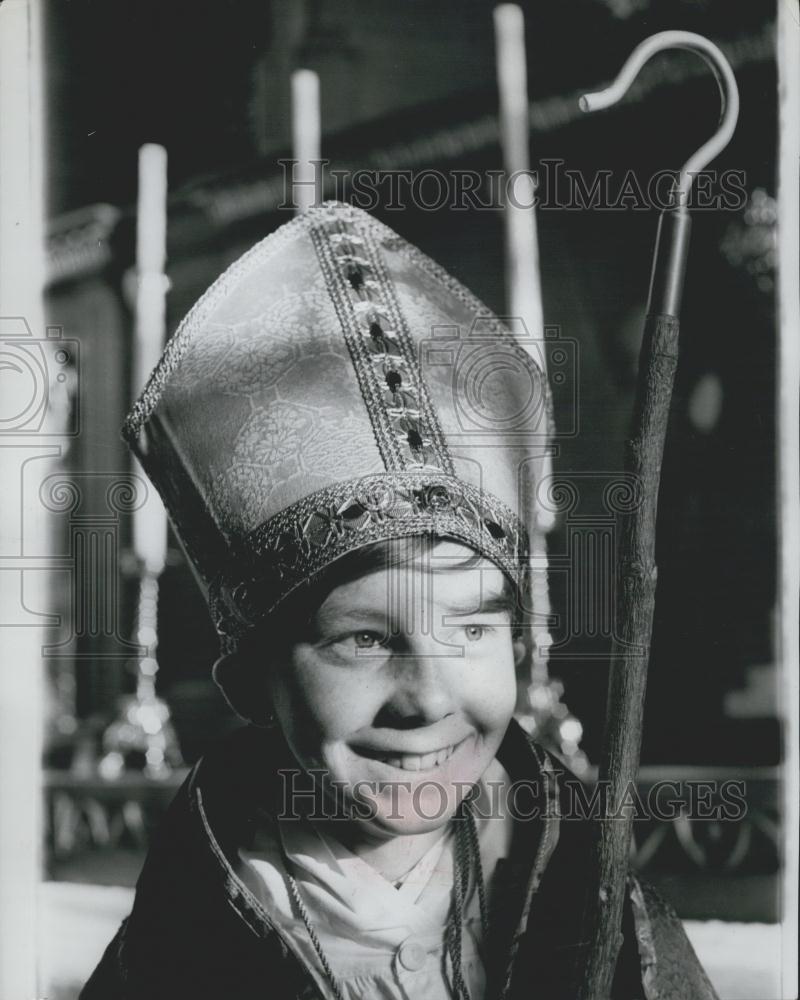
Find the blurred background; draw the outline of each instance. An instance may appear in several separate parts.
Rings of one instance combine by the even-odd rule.
[[[70,998],[127,909],[149,837],[186,770],[211,742],[239,724],[210,679],[217,643],[204,603],[173,539],[156,590],[143,595],[129,512],[108,502],[110,485],[132,471],[118,430],[133,398],[133,306],[138,147],[161,143],[169,155],[167,332],[230,262],[289,218],[280,159],[291,157],[290,76],[300,66],[320,75],[323,158],[342,171],[501,171],[492,4],[481,0],[371,0],[171,0],[51,0],[45,5],[48,127],[48,321],[73,349],[60,404],[70,434],[62,471],[81,488],[81,502],[52,513],[65,565],[56,575],[62,622],[52,630],[47,731],[47,916],[42,945],[48,996]],[[770,929],[778,918],[778,727],[773,639],[776,563],[774,472],[775,342],[774,266],[777,99],[773,2],[733,4],[717,0],[562,0],[557,4],[525,4],[532,167],[547,175],[552,202],[537,209],[544,321],[567,349],[554,389],[556,425],[555,473],[579,486],[579,504],[559,517],[549,539],[554,644],[548,670],[571,714],[577,762],[596,763],[601,738],[610,625],[581,611],[572,595],[575,579],[586,581],[586,607],[609,569],[586,542],[614,525],[603,490],[619,469],[631,407],[657,211],[622,195],[663,169],[676,169],[715,127],[719,99],[712,76],[694,55],[672,52],[650,62],[625,100],[610,112],[582,117],[576,97],[611,80],[637,42],[660,29],[681,28],[706,34],[728,55],[741,89],[741,116],[735,137],[713,168],[737,173],[737,196],[728,207],[695,211],[682,326],[682,349],[663,475],[658,540],[659,590],[644,737],[642,781],[743,781],[747,812],[738,822],[679,820],[636,824],[637,863],[688,920],[708,961],[724,966],[733,954],[761,954],[761,971],[741,969],[724,986],[726,996],[778,996],[767,971],[777,942]],[[499,314],[506,312],[503,219],[499,208],[391,207],[387,189],[370,205],[347,187],[339,193],[368,209],[450,271]],[[141,663],[132,643],[145,599],[158,626],[157,671],[151,716],[142,715]],[[590,180],[606,170],[616,207],[571,206],[553,179],[560,169]],[[106,540],[74,567],[77,521],[82,537]],[[80,616],[90,588],[106,603],[107,617]],[[156,768],[147,756],[148,726],[164,750]]]

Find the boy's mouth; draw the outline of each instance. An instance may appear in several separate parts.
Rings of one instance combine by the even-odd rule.
[[[445,763],[466,740],[461,739],[458,743],[441,748],[435,751],[423,754],[393,753],[362,746],[352,746],[353,751],[362,756],[407,771],[423,771],[438,767]]]

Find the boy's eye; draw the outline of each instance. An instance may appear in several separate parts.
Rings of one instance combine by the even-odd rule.
[[[481,625],[469,625],[465,627],[465,634],[468,641],[473,642],[479,641],[486,634],[486,627]]]
[[[330,650],[331,654],[340,660],[354,661],[359,658],[359,654],[368,653],[367,659],[372,663],[375,657],[383,659],[390,653],[388,640],[385,633],[367,629],[356,630],[344,632],[320,643],[318,647]]]
[[[352,634],[355,646],[360,649],[369,649],[373,648],[380,643],[380,637],[375,633],[367,631],[363,631]]]

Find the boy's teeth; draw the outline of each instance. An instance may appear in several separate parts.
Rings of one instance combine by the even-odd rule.
[[[447,747],[437,752],[436,757],[435,763],[437,766],[444,762],[450,755],[452,751],[452,747]]]
[[[423,755],[409,754],[384,758],[385,763],[398,768],[411,771],[426,770],[439,765],[448,759],[452,752],[453,747],[446,747],[441,750]]]

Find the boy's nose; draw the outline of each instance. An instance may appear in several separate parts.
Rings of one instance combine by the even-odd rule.
[[[445,658],[440,655],[423,654],[419,655],[407,655],[399,659],[393,690],[382,709],[376,724],[390,725],[396,728],[408,728],[429,725],[453,713],[456,707],[453,688],[448,681]]]

